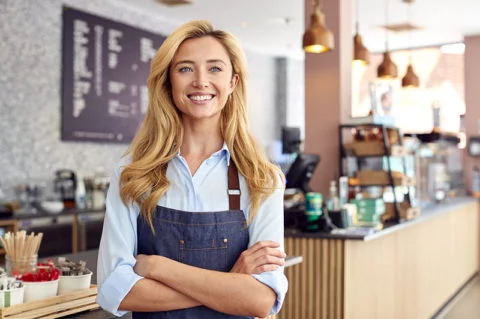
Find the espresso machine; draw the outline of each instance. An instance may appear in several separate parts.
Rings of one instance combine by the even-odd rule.
[[[54,187],[55,191],[59,196],[60,200],[62,200],[65,208],[75,208],[75,193],[77,184],[76,175],[74,171],[65,169],[56,170],[55,174]]]

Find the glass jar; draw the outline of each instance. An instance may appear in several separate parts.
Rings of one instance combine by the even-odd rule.
[[[7,275],[12,277],[12,273],[15,273],[15,276],[20,276],[27,272],[35,272],[37,267],[38,255],[36,254],[29,256],[21,256],[12,258],[7,254],[5,257]]]

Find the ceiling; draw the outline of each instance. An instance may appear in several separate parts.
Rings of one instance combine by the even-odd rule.
[[[216,28],[230,31],[241,40],[245,48],[278,56],[288,56],[302,59],[304,55],[301,49],[301,42],[304,29],[304,0],[196,0],[192,5],[167,6],[156,0],[115,0],[126,6],[134,7],[138,10],[154,13],[175,26],[193,19],[206,19],[211,21]],[[389,32],[389,46],[390,50],[439,45],[463,41],[463,35],[480,35],[480,0],[417,0],[410,5],[410,21],[408,21],[408,5],[400,0],[388,0],[388,24],[409,23],[422,28],[411,32]],[[365,45],[373,52],[381,52],[385,50],[385,31],[381,26],[386,24],[385,9],[386,0],[356,0],[360,2],[359,13],[360,29]],[[326,20],[328,25],[329,18],[327,15]],[[339,1],[337,0],[322,0],[326,1]]]

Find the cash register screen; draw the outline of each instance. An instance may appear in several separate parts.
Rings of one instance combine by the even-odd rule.
[[[316,154],[312,154],[298,153],[297,157],[289,169],[286,175],[286,188],[296,188],[300,189],[305,193],[312,191],[308,185],[315,170],[317,166],[320,161],[320,157]]]

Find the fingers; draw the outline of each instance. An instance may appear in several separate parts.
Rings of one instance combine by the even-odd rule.
[[[270,255],[263,255],[256,259],[254,263],[257,265],[271,264],[280,266],[284,266],[285,262],[283,258],[284,257],[278,257]]]
[[[272,264],[265,264],[255,268],[252,272],[252,274],[260,274],[264,272],[273,271],[277,270],[279,266]]]
[[[255,260],[262,261],[262,259],[267,259],[270,257],[276,257],[277,259],[286,257],[286,254],[282,251],[278,249],[265,247],[256,251],[251,257]]]
[[[280,244],[274,241],[269,240],[265,240],[263,241],[259,241],[253,245],[248,249],[252,251],[253,252],[265,248],[279,248],[280,246]]]

